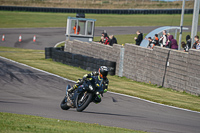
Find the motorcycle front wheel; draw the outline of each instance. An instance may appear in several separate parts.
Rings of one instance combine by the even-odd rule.
[[[78,95],[77,96],[75,104],[76,102],[76,109],[78,112],[82,112],[90,103],[92,99],[92,94],[90,93],[84,92],[82,92]]]
[[[67,106],[67,97],[65,96],[60,105],[61,109],[66,110],[67,110],[71,107]]]

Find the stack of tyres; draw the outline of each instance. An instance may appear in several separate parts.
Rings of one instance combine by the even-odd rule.
[[[94,60],[93,71],[97,71],[98,69],[101,65],[99,64],[99,60],[100,60],[102,59],[98,59],[94,58]]]
[[[71,65],[69,66],[79,67],[86,70],[91,71],[97,71],[100,66],[107,66],[109,69],[109,74],[111,75],[115,75],[116,63],[116,62],[109,61],[107,60],[99,59],[91,57],[85,56],[79,54],[75,54],[67,52],[61,51],[61,48],[45,48],[45,57],[46,59],[51,58],[54,60],[52,61],[60,62],[64,64]]]
[[[60,54],[60,62],[64,64],[65,64],[65,59],[66,57],[63,51],[61,51]]]
[[[56,52],[57,50],[53,48],[52,51],[52,57],[53,61],[57,61],[56,60],[57,53]]]
[[[91,71],[92,71],[92,66],[91,68],[93,61],[93,57],[87,57],[86,61],[87,59],[86,63],[87,62],[86,66],[86,70]]]
[[[52,51],[53,47],[47,47],[49,48],[45,48],[45,59],[53,58],[52,57]]]
[[[60,60],[61,56],[61,51],[60,50],[56,50],[57,56],[56,55],[56,60],[57,62],[61,62],[61,58]]]
[[[115,75],[116,63],[117,62],[113,62],[105,60],[105,67],[106,65],[109,69],[109,73],[107,74],[114,75]]]
[[[64,52],[65,58],[64,64],[68,65],[72,65],[72,53],[66,52]]]
[[[75,67],[81,67],[79,66],[80,62],[79,64],[80,58],[81,55],[77,54],[74,54],[73,63],[72,65]]]
[[[84,57],[84,61],[83,64],[82,69],[86,70],[87,66],[87,56],[82,56]]]

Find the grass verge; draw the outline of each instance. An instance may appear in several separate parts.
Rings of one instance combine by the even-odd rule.
[[[0,132],[3,133],[16,133],[23,132],[30,133],[28,132],[41,133],[66,133],[64,132],[71,133],[85,133],[83,132],[92,133],[123,133],[145,133],[141,131],[136,131],[128,129],[113,127],[104,126],[97,124],[90,124],[78,122],[69,121],[65,120],[61,120],[46,118],[36,116],[22,115],[18,114],[4,113],[0,112]]]
[[[37,27],[66,27],[67,19],[68,16],[75,17],[76,14],[70,13],[52,13],[32,12],[27,12],[7,11],[0,11],[0,28],[16,28]],[[127,15],[107,14],[86,14],[86,18],[98,19],[97,20],[94,26],[167,26],[175,26],[180,25],[180,21],[181,15],[179,14],[175,14],[171,15],[163,14],[152,15],[152,14],[147,15],[135,14]],[[185,14],[184,17],[184,25],[192,25],[192,14]],[[200,22],[199,20],[199,24],[200,26]]]
[[[108,76],[108,77],[110,81],[109,87],[109,91],[111,91],[125,94],[138,97],[156,102],[169,105],[188,109],[196,111],[200,111],[200,97],[181,92],[178,92],[171,89],[164,88],[160,88],[155,85],[148,84],[134,81],[130,79],[125,78],[125,77],[112,76]],[[76,80],[81,77],[86,73],[90,73],[88,71],[78,68],[70,66],[65,65],[61,63],[54,62],[50,59],[46,60],[44,56],[44,51],[42,50],[31,50],[14,48],[0,47],[0,56],[2,56],[28,65],[37,68],[53,73],[72,80]]]

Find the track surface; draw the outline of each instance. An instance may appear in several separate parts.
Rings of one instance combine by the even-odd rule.
[[[1,37],[4,33],[5,35],[5,42],[0,41],[0,46],[15,47],[33,49],[37,49],[44,50],[45,47],[51,47],[55,45],[57,43],[65,40],[65,33],[66,29],[64,28],[23,28],[21,29],[0,29],[0,35]],[[95,27],[95,36],[101,36],[101,32],[102,34],[103,30],[107,30],[107,33],[110,35],[131,34],[135,34],[137,30],[139,30],[144,33],[148,33],[153,30],[159,27],[157,26],[145,26],[141,27]],[[19,35],[22,35],[22,42],[18,43]],[[36,42],[33,42],[33,36],[36,35]],[[190,29],[187,31],[191,31],[190,28],[192,27],[187,27]],[[198,28],[199,29],[200,31],[200,28]],[[134,44],[134,39],[133,42]]]
[[[25,66],[8,61],[4,59],[0,58],[0,112],[8,112],[13,113],[33,115],[66,120],[70,120],[83,122],[90,123],[98,123],[102,125],[120,127],[131,129],[140,130],[151,132],[168,133],[199,133],[200,129],[200,114],[175,109],[166,107],[127,97],[109,93],[104,94],[101,104],[97,104],[91,103],[86,110],[80,113],[75,111],[75,109],[71,109],[67,111],[64,111],[60,109],[59,105],[65,94],[65,90],[66,84],[73,84],[73,83],[58,77],[50,75],[46,73],[39,71],[33,69]]]

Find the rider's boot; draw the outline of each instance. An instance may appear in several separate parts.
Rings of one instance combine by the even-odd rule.
[[[101,101],[101,97],[99,93],[95,98],[94,100],[96,104],[100,103]]]

